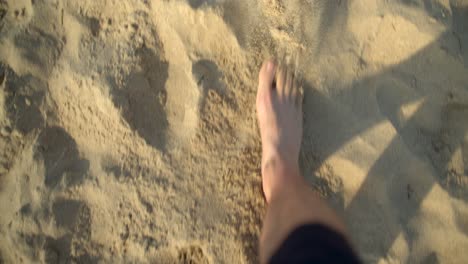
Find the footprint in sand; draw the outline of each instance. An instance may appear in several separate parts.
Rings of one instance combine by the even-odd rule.
[[[147,48],[142,48],[137,51],[140,61],[140,69],[127,76],[126,85],[121,89],[115,89],[112,91],[114,104],[121,109],[124,118],[133,130],[137,132],[139,136],[145,140],[147,144],[160,150],[164,150],[166,146],[166,134],[169,123],[166,114],[165,108],[167,97],[165,87],[165,83],[168,77],[168,63],[162,60],[158,54],[154,50]]]
[[[468,115],[468,104],[453,103],[445,106],[442,112],[442,124],[440,132],[433,137],[432,142],[432,149],[431,158],[436,167],[444,177],[441,179],[442,186],[446,186],[449,192],[456,197],[468,198],[468,122],[466,118]]]
[[[56,239],[51,237],[39,238],[37,240],[45,240],[43,247],[45,262],[48,263],[64,263],[70,261],[71,241],[71,235],[67,235]]]
[[[192,74],[195,81],[197,85],[200,90],[201,97],[200,104],[200,110],[203,110],[205,108],[206,100],[209,91],[212,90],[221,95],[226,96],[226,86],[222,81],[223,75],[216,64],[211,61],[207,60],[199,60],[192,65]]]
[[[55,63],[58,59],[63,49],[63,43],[54,36],[38,28],[33,28],[25,32],[23,32],[15,36],[14,41],[15,46],[22,60],[31,66],[33,73],[37,76],[41,75],[45,77],[49,76],[55,66]]]
[[[214,62],[207,60],[200,60],[192,64],[192,77],[197,85],[199,92],[197,116],[200,123],[199,129],[201,129],[200,139],[209,144],[225,144],[225,141],[232,142],[237,135],[230,132],[231,121],[228,117],[229,111],[235,108],[236,104],[233,99],[233,96],[224,81],[224,76],[220,69]]]
[[[55,225],[58,229],[58,235],[53,237],[43,233],[33,234],[20,234],[30,248],[37,250],[35,255],[34,262],[57,263],[97,263],[96,258],[91,255],[86,244],[90,242],[91,236],[91,210],[84,202],[75,200],[63,199],[59,198],[53,204],[51,210]]]
[[[85,19],[89,29],[93,37],[98,37],[101,30],[101,23],[99,20],[99,19],[92,17]]]
[[[76,232],[80,237],[84,237],[89,239],[90,235],[90,209],[84,202],[80,201],[64,199],[60,199],[55,201],[52,207],[52,210],[54,217],[55,222],[58,228],[62,228],[70,232]]]
[[[56,127],[46,127],[40,134],[35,145],[35,152],[34,159],[45,164],[45,185],[51,188],[55,187],[58,185],[67,186],[75,185],[83,181],[89,169],[89,161],[81,158],[75,141],[63,128],[55,126]]]
[[[79,263],[91,263],[92,257],[87,252],[84,245],[91,240],[91,210],[84,202],[75,200],[63,199],[57,199],[52,206],[52,211],[56,226],[65,233],[61,238],[57,239],[50,238],[46,239],[45,250],[46,255],[47,263],[60,263],[63,261],[67,261],[74,260]]]
[[[10,68],[5,71],[6,80],[5,84],[6,110],[11,128],[18,131],[24,135],[28,134],[34,130],[44,127],[45,121],[41,110],[44,103],[47,86],[44,82],[34,77],[29,75],[22,77],[18,77]]]

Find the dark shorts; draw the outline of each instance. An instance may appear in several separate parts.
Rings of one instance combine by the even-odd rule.
[[[361,263],[359,259],[346,239],[341,235],[327,227],[317,224],[311,224],[309,225],[304,225],[294,230],[287,238],[271,258],[269,263],[354,263]]]

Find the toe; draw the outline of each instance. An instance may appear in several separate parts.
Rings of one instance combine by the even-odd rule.
[[[296,97],[296,105],[301,112],[302,110],[303,103],[304,97],[304,91],[302,86],[301,86],[299,87],[298,88],[298,95]]]
[[[292,85],[291,98],[295,103],[298,108],[302,107],[303,95],[302,85],[300,84],[299,79],[296,75],[293,79]]]
[[[286,78],[286,66],[285,68],[284,64],[280,64],[277,71],[276,78],[277,89],[278,95],[282,98],[284,98],[285,94]]]
[[[268,97],[271,93],[274,84],[276,72],[276,65],[273,60],[268,60],[263,63],[261,70],[260,68],[259,77],[259,84],[257,94],[257,104],[261,98]]]
[[[275,80],[276,65],[274,61],[272,60],[268,60],[263,63],[263,64],[261,69],[259,73],[259,91],[260,93],[260,89],[270,89],[273,87],[273,83]]]
[[[285,97],[289,99],[291,98],[293,90],[293,74],[290,69],[288,69],[286,75],[285,92]]]
[[[290,95],[291,101],[292,99],[295,103],[296,101],[296,100],[298,93],[298,88],[297,79],[295,75],[293,75],[292,77],[291,90]]]

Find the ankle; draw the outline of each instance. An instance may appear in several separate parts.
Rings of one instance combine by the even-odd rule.
[[[268,203],[273,197],[280,196],[280,194],[290,192],[295,190],[305,182],[300,173],[298,162],[289,161],[279,156],[275,156],[265,160],[262,164],[262,169],[263,185],[266,198]]]

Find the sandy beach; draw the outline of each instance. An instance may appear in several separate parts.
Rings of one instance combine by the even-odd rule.
[[[261,146],[255,110],[258,70],[263,60],[273,57],[286,61],[301,76],[304,92],[304,129],[300,165],[305,178],[344,218],[354,245],[364,263],[467,263],[468,257],[468,0],[145,0],[0,0],[0,263],[258,263],[258,239],[266,206],[261,187]]]

